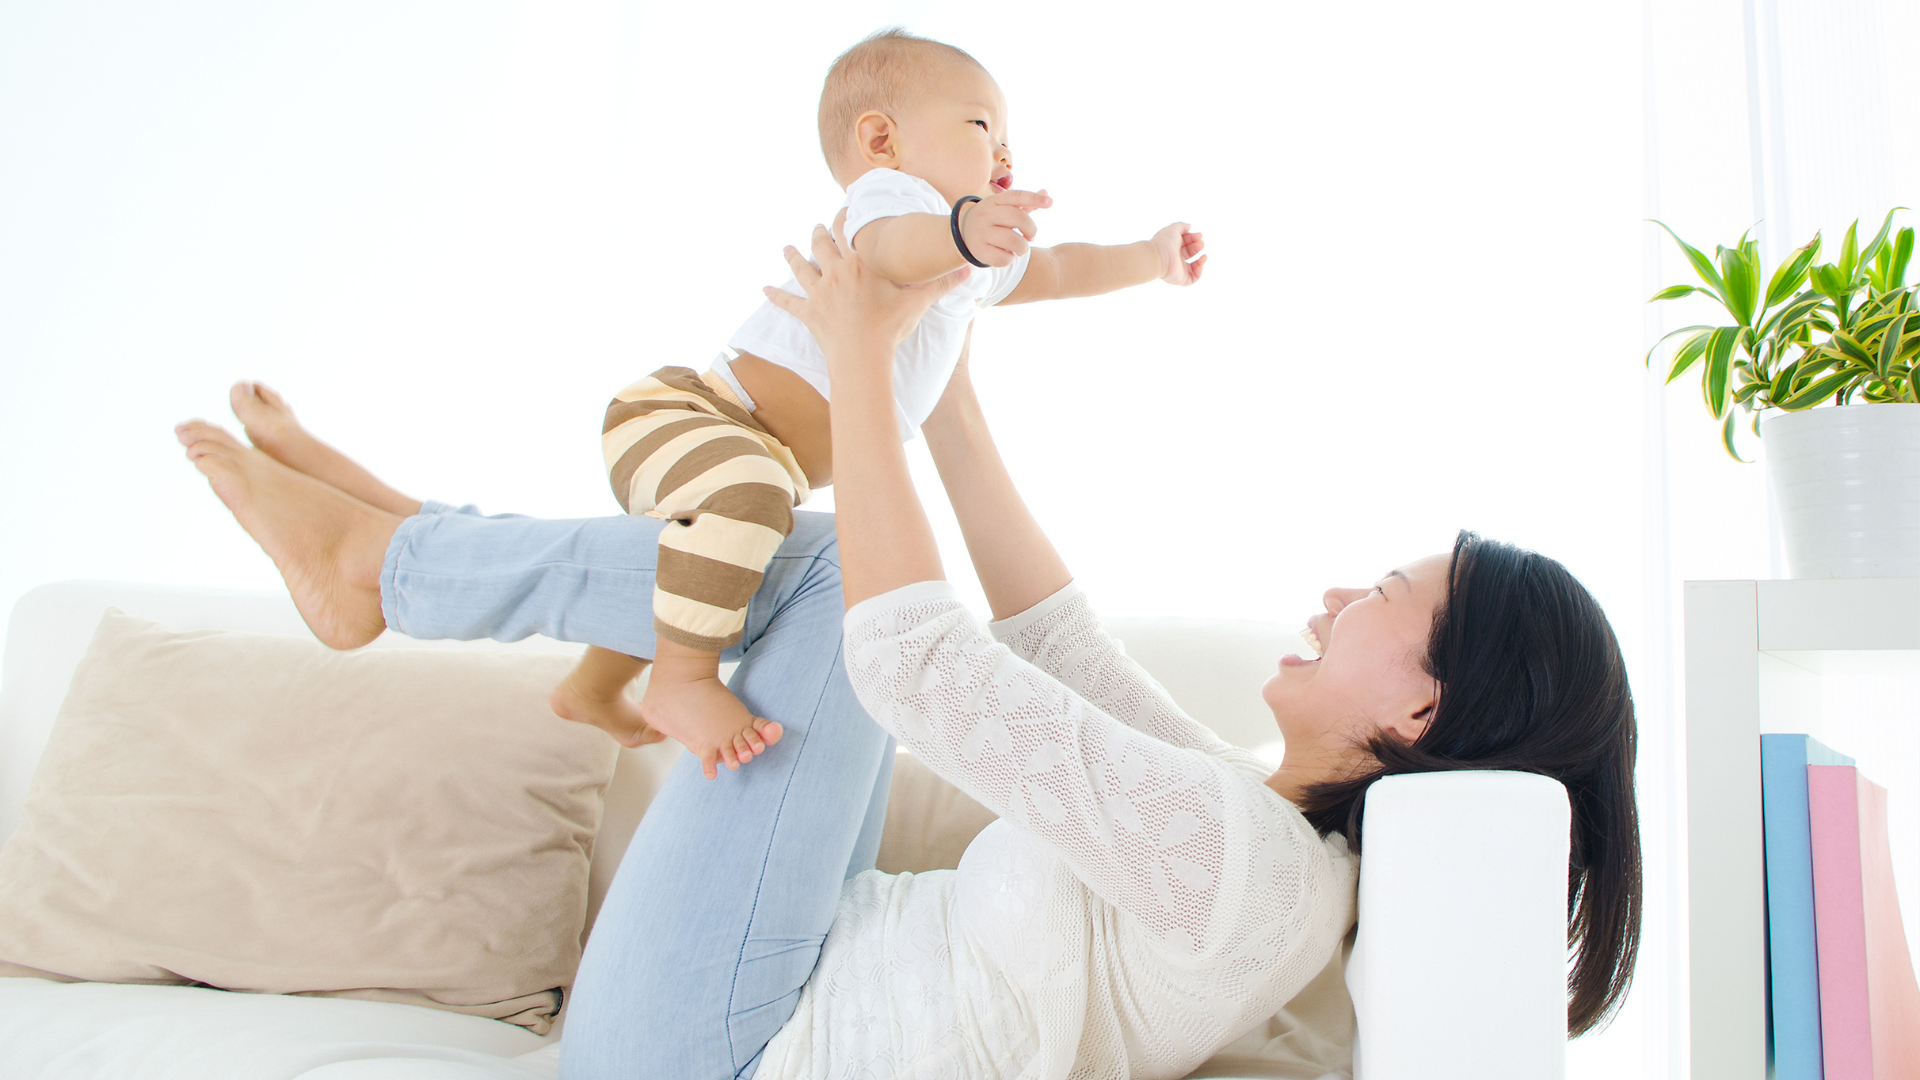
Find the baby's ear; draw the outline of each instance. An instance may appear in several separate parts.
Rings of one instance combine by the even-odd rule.
[[[865,168],[886,167],[897,168],[899,155],[898,128],[890,116],[877,110],[869,110],[856,120],[856,138],[857,148]]]

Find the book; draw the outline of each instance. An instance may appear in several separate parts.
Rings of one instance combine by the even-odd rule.
[[[1761,759],[1769,961],[1769,1058],[1776,1080],[1822,1080],[1820,1005],[1815,933],[1814,889],[1808,804],[1808,765],[1853,765],[1854,761],[1804,734],[1761,735]]]
[[[1885,791],[1848,766],[1807,766],[1823,1069],[1826,1080],[1920,1080],[1920,994],[1899,913],[1887,827]]]

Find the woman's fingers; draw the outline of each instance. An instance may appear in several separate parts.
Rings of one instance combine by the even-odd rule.
[[[835,244],[837,252],[843,253],[852,252],[850,243],[845,235],[845,225],[847,210],[844,206],[838,212],[832,222],[830,235]]]
[[[790,245],[783,248],[782,254],[796,278],[804,286],[808,285],[820,275],[820,270],[795,248]]]
[[[764,286],[762,291],[769,301],[779,308],[798,318],[803,318],[806,310],[804,298],[772,286]]]
[[[843,248],[836,246],[834,235],[823,225],[815,225],[812,236],[812,246],[815,262],[822,268],[822,272],[831,264],[840,260]]]

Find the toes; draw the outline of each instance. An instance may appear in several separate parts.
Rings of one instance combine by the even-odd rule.
[[[286,412],[290,417],[292,412],[282,395],[263,383],[256,382],[251,385],[257,397],[268,406],[276,410]]]
[[[238,450],[243,448],[236,438],[221,427],[196,419],[178,425],[175,430],[177,439],[191,451],[198,450],[205,452],[217,449]]]
[[[271,439],[276,433],[277,419],[259,392],[261,388],[257,383],[242,381],[234,384],[230,392],[230,405],[235,416],[240,420],[249,440],[257,446],[261,444],[263,438]]]
[[[784,728],[778,721],[772,721],[761,718],[755,718],[754,725],[758,735],[768,746],[777,743],[783,735]]]
[[[183,446],[191,446],[197,442],[214,442],[220,446],[227,446],[228,450],[240,450],[240,440],[218,425],[212,425],[199,419],[194,419],[176,427],[173,432]]]

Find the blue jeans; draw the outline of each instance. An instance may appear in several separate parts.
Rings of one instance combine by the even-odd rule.
[[[778,551],[749,607],[744,637],[722,657],[740,662],[729,686],[754,713],[782,723],[783,740],[739,770],[707,782],[694,756],[684,754],[648,810],[619,868],[588,942],[568,1006],[560,1072],[568,1080],[657,1077],[693,1080],[751,1077],[765,1045],[791,1015],[831,925],[844,879],[874,866],[893,763],[893,741],[865,715],[848,684],[841,657],[843,601],[831,515],[796,512],[794,532]],[[431,504],[401,524],[390,544],[380,583],[387,626],[413,637],[516,640],[535,634],[651,657],[654,650],[651,609],[660,520],[642,516],[561,521],[500,516]]]

